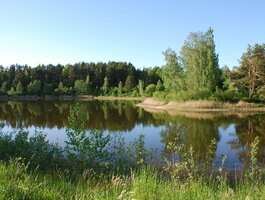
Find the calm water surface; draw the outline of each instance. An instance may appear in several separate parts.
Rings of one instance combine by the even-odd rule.
[[[123,101],[91,101],[87,102],[78,102],[87,115],[87,130],[97,129],[113,135],[120,135],[125,139],[126,145],[138,138],[142,133],[145,137],[145,144],[147,148],[157,149],[157,152],[163,151],[166,144],[174,140],[179,134],[182,145],[188,146],[192,146],[197,156],[202,157],[206,154],[212,140],[216,141],[214,161],[216,165],[220,165],[220,158],[224,155],[229,156],[225,166],[229,168],[242,166],[244,159],[248,153],[249,144],[253,141],[256,136],[259,136],[260,141],[258,156],[260,161],[263,162],[265,150],[265,113],[250,113],[246,114],[230,113],[201,113],[183,112],[177,113],[173,116],[163,113],[151,113],[135,106],[137,102]],[[69,128],[68,116],[71,105],[76,104],[76,102],[46,102],[42,101],[38,102],[21,102],[10,101],[6,102],[0,102],[0,126],[3,132],[11,131],[22,127],[29,130],[30,134],[34,134],[36,130],[46,133],[49,141],[58,143],[59,145],[64,146],[67,140],[66,129]],[[160,153],[157,153],[157,160],[161,158]]]

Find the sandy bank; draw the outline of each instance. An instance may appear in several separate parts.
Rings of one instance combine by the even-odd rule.
[[[202,100],[198,101],[187,101],[183,102],[171,101],[167,103],[151,98],[146,98],[140,103],[136,106],[141,107],[150,112],[154,112],[163,111],[173,114],[176,112],[184,111],[187,112],[218,112],[235,111],[239,112],[254,111],[265,112],[265,105],[263,104],[258,104],[245,102],[241,101],[237,103],[232,103],[218,102]]]

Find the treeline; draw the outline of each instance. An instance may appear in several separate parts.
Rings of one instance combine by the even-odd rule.
[[[24,65],[12,65],[8,68],[4,68],[0,65],[0,82],[1,86],[0,93],[3,95],[80,95],[93,95],[134,96],[140,96],[138,87],[139,79],[147,84],[156,84],[161,78],[158,74],[161,69],[158,67],[153,68],[137,69],[130,63],[123,62],[95,63],[87,63],[83,62],[81,63],[77,63],[73,65],[40,65],[34,68]]]
[[[129,96],[135,97],[144,96],[152,96],[168,100],[178,100],[205,99],[219,101],[258,100],[265,100],[265,44],[256,44],[247,48],[246,52],[242,55],[239,66],[235,67],[231,70],[226,66],[220,68],[218,55],[215,50],[215,44],[213,30],[209,28],[207,32],[202,32],[190,33],[188,37],[184,43],[178,56],[176,52],[169,48],[163,53],[165,58],[166,64],[160,67],[137,69],[130,63],[123,62],[95,63],[77,63],[73,65],[40,65],[34,68],[27,66],[13,65],[8,68],[4,68],[0,66],[0,83],[1,85],[0,94],[17,95],[96,95]]]

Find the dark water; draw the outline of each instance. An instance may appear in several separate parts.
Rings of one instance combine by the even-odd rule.
[[[180,136],[180,142],[186,146],[192,146],[195,154],[199,157],[203,157],[208,151],[211,141],[216,140],[214,163],[220,165],[220,158],[224,155],[228,156],[226,167],[240,167],[248,153],[249,145],[257,135],[260,140],[258,155],[259,159],[262,163],[265,153],[265,113],[199,113],[183,112],[177,113],[173,116],[163,113],[151,113],[135,106],[137,102],[123,101],[90,101],[88,102],[79,102],[80,106],[87,114],[87,130],[97,129],[114,135],[117,134],[123,136],[127,144],[137,138],[142,134],[145,136],[145,144],[147,148],[158,149],[158,152],[162,151],[168,143],[174,141],[176,137]],[[11,131],[18,128],[22,127],[29,130],[30,134],[34,134],[35,130],[45,132],[49,141],[59,143],[59,145],[64,146],[67,139],[66,130],[69,126],[68,117],[70,106],[77,102],[18,102],[10,101],[8,102],[0,102],[0,124],[3,132]]]

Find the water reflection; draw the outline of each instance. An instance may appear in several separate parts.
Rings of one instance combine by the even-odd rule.
[[[173,142],[179,135],[180,139],[180,143],[187,147],[192,146],[195,154],[199,158],[203,158],[207,153],[212,140],[216,141],[214,162],[220,165],[220,157],[224,154],[228,155],[228,167],[238,166],[243,163],[248,155],[249,146],[257,135],[260,139],[258,156],[260,161],[264,163],[265,147],[265,114],[259,113],[250,113],[246,114],[238,113],[199,113],[181,112],[170,115],[166,113],[151,113],[135,106],[137,102],[123,101],[90,101],[88,102],[79,102],[80,107],[86,112],[86,128],[89,130],[96,129],[111,133],[118,132],[124,135],[126,141],[131,141],[136,138],[142,133],[146,135],[146,144],[154,148],[163,149],[169,142]],[[9,127],[13,129],[20,127],[28,129],[40,128],[48,134],[48,138],[54,138],[52,130],[57,129],[65,133],[65,128],[69,128],[68,116],[70,107],[77,102],[60,102],[56,101],[38,102],[21,102],[10,101],[6,102],[0,102],[0,127]],[[62,134],[56,137],[67,137]]]
[[[142,124],[146,126],[151,125],[158,126],[163,124],[163,120],[153,120],[152,115],[143,111],[143,109],[135,107],[136,102],[124,101],[92,101],[88,102],[80,102],[81,109],[87,113],[87,129],[94,129],[116,131],[129,131],[133,129],[136,124]],[[45,102],[21,102],[9,101],[0,103],[0,120],[4,121],[13,128],[22,127],[29,128],[33,126],[41,128],[55,128],[53,127],[62,128],[69,127],[68,118],[70,106],[77,102],[53,102],[49,101]]]

